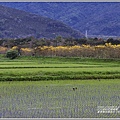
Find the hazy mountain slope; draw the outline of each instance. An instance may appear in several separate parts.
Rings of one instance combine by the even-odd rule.
[[[70,27],[66,25],[61,22],[53,20],[48,18],[33,14],[29,13],[19,10],[14,9],[12,8],[4,7],[0,5],[0,38],[14,38],[30,36],[34,36],[38,38],[44,37],[48,38],[52,38],[57,36],[60,35],[64,37],[81,37],[80,33],[74,30]]]
[[[88,30],[88,34],[95,35],[113,35],[120,36],[120,2],[97,2],[56,2],[51,3],[49,2],[41,2],[37,3],[33,2],[24,2],[26,3],[20,2],[22,3],[0,3],[14,8],[15,8],[23,10],[37,14],[45,16],[58,20],[62,21],[67,24],[76,29],[81,31],[81,32],[85,33],[85,30]]]

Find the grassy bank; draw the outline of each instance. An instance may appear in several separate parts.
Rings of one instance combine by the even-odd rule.
[[[28,81],[51,80],[89,80],[94,79],[98,80],[103,79],[120,79],[120,60],[104,59],[100,59],[80,58],[74,58],[54,57],[21,57],[17,59],[13,60],[11,60],[1,57],[0,64],[0,81]]]

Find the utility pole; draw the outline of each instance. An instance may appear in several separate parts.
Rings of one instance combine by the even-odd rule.
[[[88,38],[87,31],[86,29],[85,36],[87,38]]]

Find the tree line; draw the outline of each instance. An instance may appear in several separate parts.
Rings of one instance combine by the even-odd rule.
[[[37,39],[31,36],[31,37],[24,38],[12,39],[0,39],[0,46],[6,47],[9,48],[13,48],[11,47],[16,46],[26,48],[32,48],[40,46],[42,47],[43,46],[55,46],[53,47],[62,46],[68,46],[83,45],[83,44],[86,45],[105,45],[105,43],[110,43],[114,45],[116,45],[120,44],[120,37],[119,39],[107,38],[109,39],[96,38],[98,37],[94,38],[81,38],[77,39],[73,38],[63,38],[62,36],[58,36],[54,39],[50,39],[44,38]]]

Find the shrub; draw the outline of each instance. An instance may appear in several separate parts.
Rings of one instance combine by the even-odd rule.
[[[18,52],[15,50],[9,50],[8,52],[7,50],[6,57],[10,59],[16,59],[14,58],[18,57]]]

